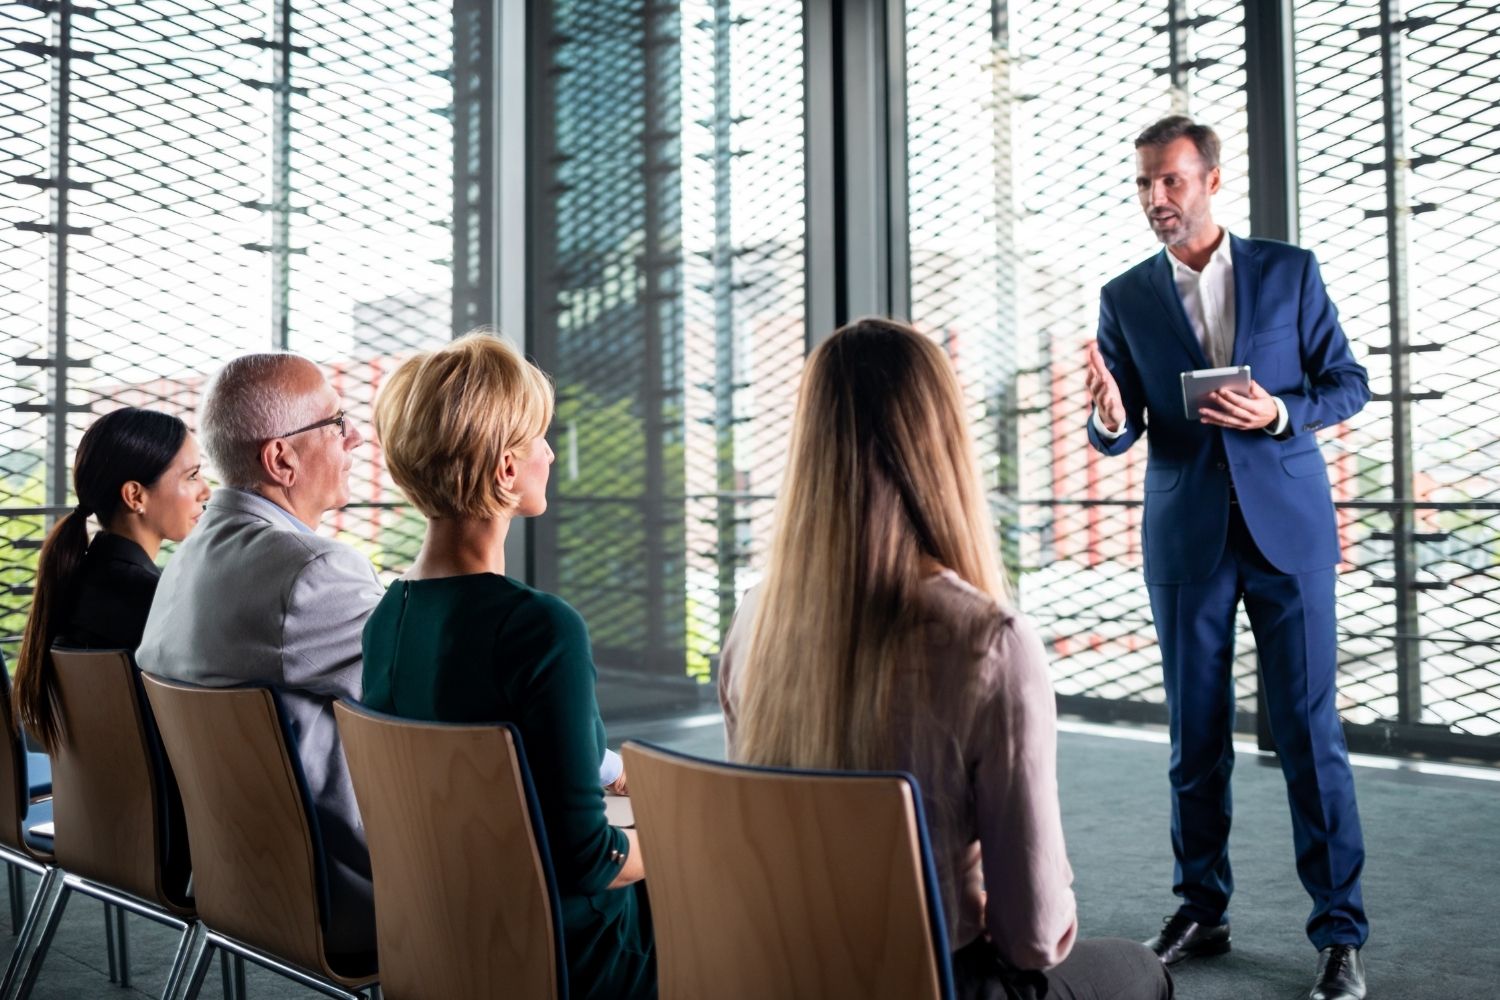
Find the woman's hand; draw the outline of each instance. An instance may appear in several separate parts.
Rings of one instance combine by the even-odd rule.
[[[604,786],[604,791],[607,793],[622,796],[629,796],[627,777],[626,772],[622,769],[618,777],[612,782]]]

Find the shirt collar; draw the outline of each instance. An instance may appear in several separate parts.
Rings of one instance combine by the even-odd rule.
[[[1232,269],[1233,264],[1231,242],[1231,234],[1226,227],[1220,227],[1221,233],[1221,238],[1204,269],[1206,271],[1210,266],[1221,265]],[[1195,271],[1164,247],[1163,251],[1166,255],[1175,275],[1179,277],[1189,275],[1196,277],[1200,276],[1202,272]]]
[[[283,508],[264,497],[252,491],[238,488],[234,488],[236,492],[249,499],[252,504],[261,508],[264,513],[271,513],[284,520],[295,529],[303,533],[315,533],[312,529]]]

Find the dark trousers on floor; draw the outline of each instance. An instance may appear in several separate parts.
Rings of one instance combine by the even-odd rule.
[[[1005,968],[991,944],[981,937],[952,955],[957,1000],[1172,1000],[1173,986],[1169,972],[1143,944],[1121,939],[1078,940],[1068,957],[1060,965],[1042,972],[1023,972]]]
[[[1161,650],[1166,695],[1170,711],[1172,815],[1171,832],[1175,863],[1174,891],[1183,899],[1179,912],[1201,923],[1216,924],[1225,921],[1233,884],[1228,848],[1231,811],[1230,783],[1235,702],[1232,668],[1236,606],[1242,598],[1254,634],[1269,721],[1288,788],[1298,874],[1314,904],[1306,932],[1317,949],[1333,943],[1363,944],[1368,932],[1360,888],[1364,849],[1352,775],[1336,703],[1335,568],[1300,574],[1282,574],[1265,559],[1246,527],[1237,504],[1231,503],[1225,552],[1206,581],[1148,587]]]

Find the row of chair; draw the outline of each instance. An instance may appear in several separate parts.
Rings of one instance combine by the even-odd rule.
[[[915,781],[906,774],[815,772],[749,767],[707,761],[629,741],[622,748],[646,870],[662,1000],[860,997],[897,1000],[952,997],[953,986],[937,879]],[[467,725],[411,722],[341,702],[335,709],[369,844],[374,881],[381,985],[391,1000],[486,997],[551,998],[569,995],[557,891],[520,736],[509,724]]]
[[[127,652],[54,650],[53,656],[64,739],[52,763],[52,843],[38,837],[38,809],[29,811],[19,768],[20,745],[7,703],[3,715],[8,731],[0,746],[0,850],[7,862],[37,873],[41,880],[22,925],[0,991],[3,1000],[28,996],[71,895],[80,893],[176,929],[179,940],[162,994],[170,1000],[197,996],[216,950],[225,957],[225,995],[234,1000],[243,994],[243,959],[248,959],[331,996],[350,1000],[375,987],[375,955],[351,956],[347,967],[321,949],[327,886],[313,812],[273,691],[261,687],[218,692],[161,682],[138,673]],[[186,811],[186,844],[181,823],[172,821],[175,808]]]
[[[327,885],[314,814],[277,698],[269,688],[200,689],[139,674],[124,653],[56,652],[66,747],[52,764],[56,836],[50,855],[26,839],[25,782],[3,787],[18,771],[14,739],[0,740],[0,855],[42,876],[0,991],[0,1000],[28,994],[70,892],[81,892],[180,930],[179,944],[163,994],[165,1000],[196,997],[216,951],[272,969],[329,996],[460,1000],[471,997],[567,998],[569,991],[557,889],[520,736],[512,726],[411,723],[340,702],[335,711],[365,825],[374,877],[379,969],[373,956],[330,956],[323,941]],[[792,772],[704,762],[642,743],[623,747],[648,880],[662,999],[855,996],[895,999],[952,996],[946,935],[917,789],[909,775]],[[192,897],[167,848],[174,771],[191,847]],[[225,995],[241,997],[243,972],[225,964]]]

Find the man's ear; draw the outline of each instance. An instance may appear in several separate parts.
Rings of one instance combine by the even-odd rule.
[[[286,488],[293,487],[297,478],[299,466],[297,453],[284,438],[274,438],[264,443],[261,447],[259,454],[262,469],[269,481]]]
[[[139,481],[131,480],[121,485],[120,492],[123,506],[126,511],[133,513],[143,506],[146,493],[145,487]]]
[[[1211,196],[1219,192],[1221,184],[1221,171],[1220,167],[1216,166],[1210,170],[1208,178],[1208,190]]]
[[[501,490],[506,493],[513,493],[518,473],[517,456],[513,450],[507,450],[502,455],[496,471],[496,481]]]

